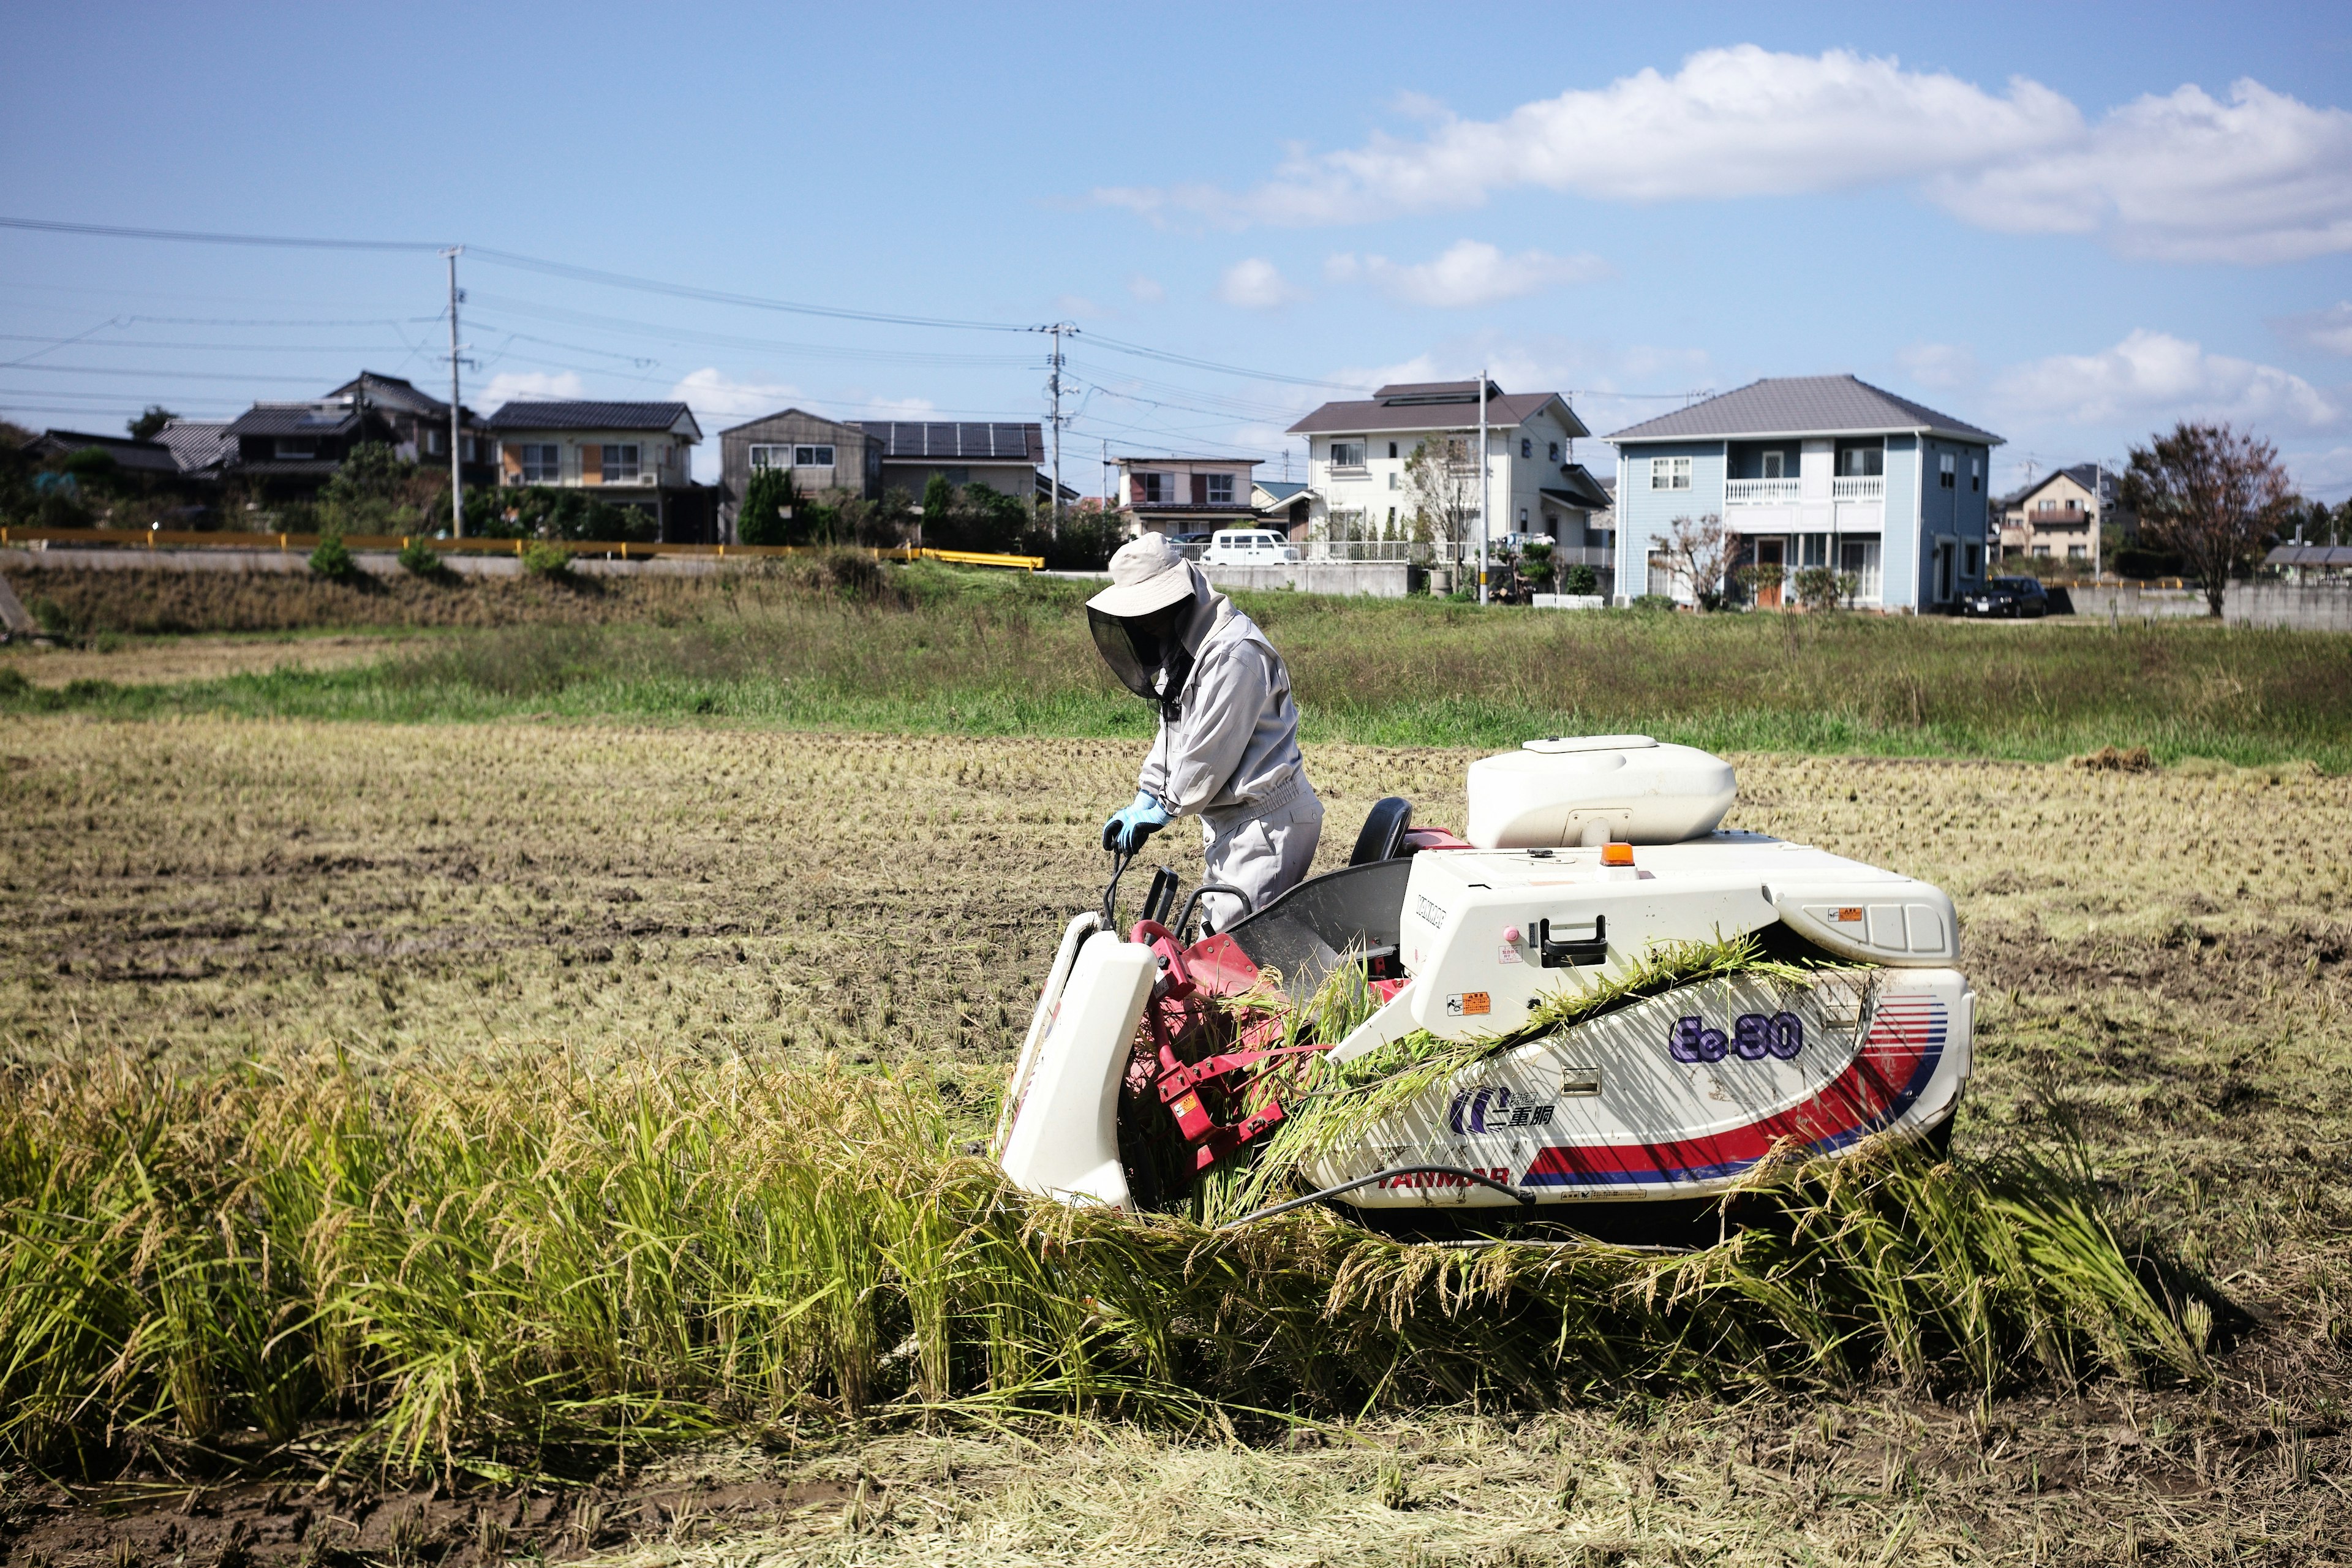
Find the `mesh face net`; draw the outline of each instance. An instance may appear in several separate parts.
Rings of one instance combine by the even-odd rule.
[[[1191,608],[1191,600],[1145,616],[1122,618],[1088,607],[1089,628],[1099,653],[1117,679],[1136,696],[1160,703],[1171,711],[1192,664],[1192,655],[1173,634],[1181,616]]]

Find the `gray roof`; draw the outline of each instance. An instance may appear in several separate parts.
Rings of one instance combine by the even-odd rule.
[[[1303,481],[1279,481],[1260,479],[1255,481],[1256,488],[1265,491],[1278,502],[1289,501],[1308,489],[1308,484]]]
[[[231,439],[247,436],[337,436],[348,434],[360,426],[362,416],[357,409],[345,402],[259,403],[224,427],[223,436]]]
[[[700,432],[687,404],[679,402],[591,401],[572,400],[518,400],[505,404],[483,422],[486,428],[496,431],[530,431],[569,429],[651,431],[668,431],[683,417],[693,431],[691,438],[699,439]]]
[[[1469,427],[1478,424],[1478,381],[1475,377],[1458,382],[1393,384],[1379,388],[1370,399],[1327,402],[1287,428],[1290,434],[1360,433]],[[1570,437],[1591,434],[1566,401],[1556,393],[1505,394],[1489,381],[1486,416],[1489,425],[1513,427],[1557,403],[1559,416]]]
[[[1605,510],[1613,506],[1613,498],[1581,464],[1563,465],[1563,477],[1561,485],[1542,487],[1541,494],[1575,507],[1591,510]]]
[[[2352,545],[2288,545],[2275,546],[2265,557],[2265,565],[2352,569]]]
[[[447,405],[427,395],[404,379],[362,370],[360,375],[326,394],[329,399],[349,398],[364,392],[368,403],[378,407],[394,409],[407,414],[447,418]]]
[[[864,426],[792,407],[788,407],[721,430],[721,437],[741,435],[755,436],[781,434],[767,427],[785,426],[795,423],[822,427],[847,435],[864,435]]]
[[[154,439],[171,451],[181,473],[191,473],[215,468],[236,452],[235,438],[229,437],[227,421],[198,421],[176,418],[167,422]]]
[[[959,462],[987,461],[1039,463],[1045,453],[1040,423],[914,422],[860,422],[867,437],[882,441],[885,461],[911,462],[950,460]]]
[[[1612,443],[1663,439],[1918,432],[2000,445],[2002,437],[1847,375],[1767,378],[1608,436]]]

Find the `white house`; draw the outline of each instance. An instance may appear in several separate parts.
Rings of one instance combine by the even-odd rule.
[[[702,437],[698,423],[684,402],[516,401],[505,405],[483,422],[487,432],[497,443],[501,485],[589,489],[606,501],[653,512],[665,542],[702,542],[710,540],[716,529],[715,493],[691,481],[691,450]]]
[[[1423,440],[1452,447],[1465,463],[1480,423],[1479,382],[1472,381],[1386,384],[1367,399],[1328,402],[1289,427],[1308,441],[1309,485],[1318,500],[1318,521],[1337,517],[1374,535],[1411,530],[1413,510],[1405,467]],[[1490,541],[1518,533],[1551,538],[1562,561],[1606,569],[1611,561],[1606,532],[1591,522],[1611,505],[1604,489],[1576,461],[1574,441],[1591,434],[1564,398],[1557,393],[1507,394],[1489,381],[1485,409],[1488,436],[1486,464],[1491,512],[1484,526]]]
[[[1607,438],[1618,450],[1616,579],[1620,602],[1643,590],[1689,599],[1688,584],[1671,582],[1659,546],[1677,519],[1716,514],[1739,536],[1744,563],[1780,566],[1789,576],[1809,566],[1830,566],[1858,578],[1857,604],[1910,610],[1947,609],[1984,575],[1990,531],[1990,453],[2001,437],[1846,375],[1766,379],[1615,433]]]

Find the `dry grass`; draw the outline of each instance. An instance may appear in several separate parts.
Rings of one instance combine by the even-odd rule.
[[[1746,758],[1735,820],[1938,879],[1959,899],[1980,1005],[1980,1073],[1962,1116],[1961,1148],[2074,1128],[2129,1222],[2153,1226],[2258,1315],[2206,1393],[2000,1400],[1956,1409],[1895,1398],[1734,1405],[1701,1401],[1557,1415],[1529,1434],[1447,1415],[1363,1432],[1373,1450],[1190,1447],[1118,1435],[982,1439],[947,1479],[913,1437],[874,1447],[792,1449],[765,1462],[793,1476],[863,1464],[896,1500],[847,1536],[835,1502],[803,1533],[726,1546],[739,1559],[1003,1563],[1102,1561],[1130,1537],[1180,1561],[1550,1561],[1604,1545],[1628,1561],[2119,1561],[2126,1546],[2183,1561],[2346,1561],[2347,1351],[2352,1348],[2351,921],[2352,783],[2300,769],[2109,772],[2032,764]],[[1097,890],[1093,827],[1132,790],[1130,742],[908,739],[524,725],[444,728],[187,720],[136,725],[64,716],[14,718],[0,741],[0,1030],[16,1064],[82,1060],[118,1048],[190,1068],[335,1041],[362,1059],[605,1062],[702,1057],[914,1063],[969,1104],[992,1093],[1061,917]],[[1462,752],[1317,747],[1309,763],[1333,802],[1328,862],[1376,794],[1412,795],[1425,821],[1460,821]],[[1412,1448],[1416,1509],[1370,1513],[1385,1448]],[[1547,1500],[1556,1467],[1583,1467],[1577,1510]],[[1162,858],[1194,876],[1198,851],[1180,831]]]
[[[210,679],[289,669],[310,671],[343,669],[377,660],[403,648],[403,639],[380,635],[215,636],[162,638],[127,637],[110,634],[81,645],[18,643],[0,647],[0,672],[15,671],[34,687],[57,689],[76,681],[103,681],[131,686]]]

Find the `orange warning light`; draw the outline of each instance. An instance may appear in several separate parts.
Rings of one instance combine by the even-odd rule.
[[[1612,842],[1602,846],[1601,865],[1611,867],[1631,867],[1634,864],[1633,847],[1630,844]]]

